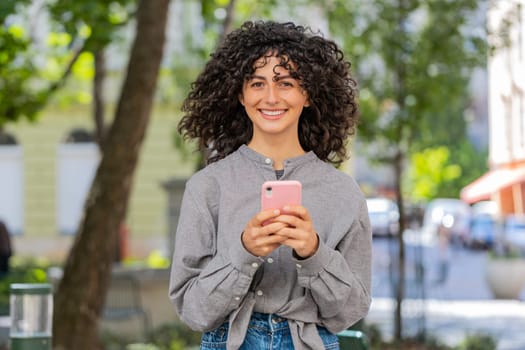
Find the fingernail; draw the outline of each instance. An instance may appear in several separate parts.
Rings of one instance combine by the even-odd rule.
[[[276,215],[280,213],[279,210],[275,209],[277,210],[274,210],[274,214],[276,214]]]

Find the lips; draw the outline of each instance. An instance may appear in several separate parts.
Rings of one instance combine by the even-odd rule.
[[[273,120],[278,119],[282,116],[283,116],[286,111],[285,109],[271,110],[263,109],[259,109],[259,111],[263,117],[263,118]]]

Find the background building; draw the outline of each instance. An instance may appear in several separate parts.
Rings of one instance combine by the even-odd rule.
[[[488,69],[489,89],[489,124],[490,128],[489,149],[489,163],[490,171],[463,189],[460,198],[470,203],[486,199],[492,199],[498,202],[502,214],[525,214],[525,208],[525,47],[525,0],[503,0],[495,2],[488,10],[488,24],[489,30],[492,34],[489,41],[495,48],[495,54],[489,57]]]

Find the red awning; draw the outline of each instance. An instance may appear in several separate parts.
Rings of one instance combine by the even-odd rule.
[[[473,203],[482,200],[489,199],[492,194],[504,188],[520,182],[525,182],[525,167],[519,167],[521,168],[507,169],[499,169],[491,170],[462,189],[460,194],[460,198],[467,203]]]

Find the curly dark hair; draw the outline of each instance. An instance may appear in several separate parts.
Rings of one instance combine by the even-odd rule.
[[[342,51],[335,42],[324,38],[321,34],[310,29],[293,23],[278,23],[271,21],[247,21],[239,28],[229,34],[211,57],[195,82],[182,107],[184,114],[178,126],[178,130],[185,139],[196,139],[201,149],[208,150],[208,164],[223,158],[251,140],[253,130],[252,124],[239,100],[245,82],[254,75],[256,61],[262,57],[277,56],[280,60],[280,65],[289,71],[291,76],[299,81],[300,85],[308,94],[310,106],[303,109],[299,122],[299,139],[304,151],[312,151],[322,160],[337,165],[347,158],[346,142],[350,135],[354,134],[358,116],[356,97],[357,93],[357,84],[350,74],[350,62],[346,61]]]

